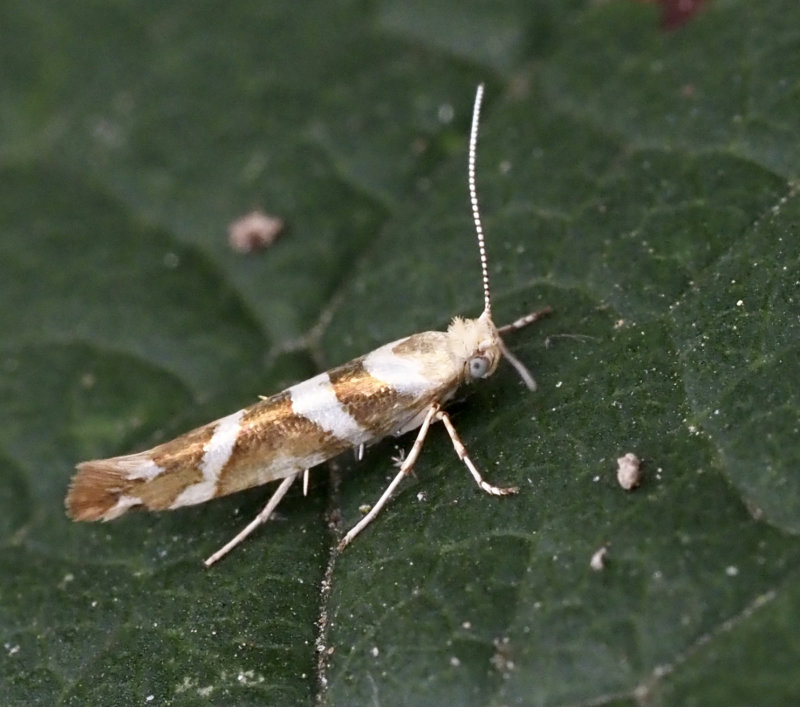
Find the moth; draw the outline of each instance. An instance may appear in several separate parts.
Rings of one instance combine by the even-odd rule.
[[[484,480],[470,457],[444,407],[462,386],[492,376],[503,355],[516,369],[528,388],[535,391],[536,383],[524,365],[510,353],[501,335],[527,326],[551,311],[549,307],[525,316],[508,325],[496,328],[492,318],[487,258],[476,188],[476,145],[484,86],[479,84],[475,97],[468,153],[468,186],[482,275],[484,311],[475,319],[454,318],[446,331],[427,331],[396,340],[360,357],[146,451],[78,464],[65,501],[68,516],[77,521],[113,520],[131,509],[166,510],[200,503],[272,481],[281,481],[262,511],[228,543],[204,561],[210,567],[268,519],[295,480],[302,476],[307,489],[308,470],[353,447],[361,452],[364,446],[390,435],[398,436],[418,428],[417,436],[407,456],[398,463],[400,468],[378,501],[341,540],[338,547],[343,550],[381,511],[402,479],[413,469],[432,423],[442,422],[457,453],[479,487],[488,494],[502,496],[518,492],[516,487],[497,487]]]

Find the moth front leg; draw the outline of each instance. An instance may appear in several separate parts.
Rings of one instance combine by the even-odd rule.
[[[441,420],[445,427],[450,437],[455,450],[457,454],[470,472],[478,486],[487,493],[498,496],[515,494],[519,491],[519,487],[498,487],[490,484],[484,480],[469,456],[466,449],[450,419],[448,414],[441,409],[436,416],[436,420]]]
[[[518,330],[527,326],[552,313],[552,308],[548,306],[540,310],[528,314],[506,325],[500,326],[497,330],[501,335],[510,332]]]

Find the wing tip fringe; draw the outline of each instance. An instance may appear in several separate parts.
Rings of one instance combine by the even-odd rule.
[[[109,515],[118,505],[126,487],[129,483],[123,469],[112,460],[94,460],[80,463],[76,466],[77,472],[73,477],[65,501],[67,515],[75,521],[86,521],[109,520],[121,514],[125,510]]]

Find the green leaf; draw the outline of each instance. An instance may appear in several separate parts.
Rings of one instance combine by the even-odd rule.
[[[799,244],[800,82],[791,60],[800,50],[796,4],[783,0],[714,2],[678,31],[662,33],[655,6],[631,2],[368,3],[98,3],[78,4],[14,3],[0,9],[0,117],[0,371],[0,702],[4,705],[558,705],[793,705],[800,691],[796,657],[800,651],[800,392]],[[334,552],[337,539],[381,493],[394,471],[395,446],[408,451],[414,435],[376,444],[359,463],[349,454],[314,472],[308,498],[293,489],[270,522],[211,571],[200,564],[261,509],[269,487],[165,514],[134,514],[106,525],[73,524],[63,514],[63,498],[75,462],[149,447],[407,333],[445,327],[453,314],[477,315],[483,302],[466,186],[465,151],[474,87],[487,82],[477,172],[498,324],[548,304],[555,315],[506,339],[511,350],[535,372],[540,390],[530,395],[508,365],[451,406],[452,419],[476,464],[493,484],[521,486],[515,497],[493,498],[476,489],[441,428],[432,429],[415,469],[380,516],[343,554]],[[256,207],[282,217],[289,226],[271,249],[243,256],[227,246],[226,224]],[[629,450],[642,457],[643,486],[628,494],[616,482],[616,458]],[[592,553],[609,548],[604,570],[589,569]]]

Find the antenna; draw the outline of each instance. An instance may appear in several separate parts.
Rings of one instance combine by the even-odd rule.
[[[485,306],[482,316],[492,321],[488,267],[484,233],[481,220],[476,185],[476,163],[477,141],[481,106],[484,90],[484,84],[480,83],[477,88],[473,111],[468,154],[468,184],[474,224],[476,228],[483,285]],[[535,391],[537,387],[535,380],[522,362],[517,359],[508,349],[498,334],[497,341],[502,353],[509,362],[515,368],[525,384],[530,390]],[[523,321],[530,323],[524,318],[502,329],[508,330],[524,326]]]
[[[473,219],[477,235],[485,303],[484,314],[491,318],[491,307],[488,268],[484,234],[481,220],[476,185],[476,161],[477,141],[481,106],[484,90],[484,85],[479,83],[476,93],[473,112],[468,155],[468,183]]]

